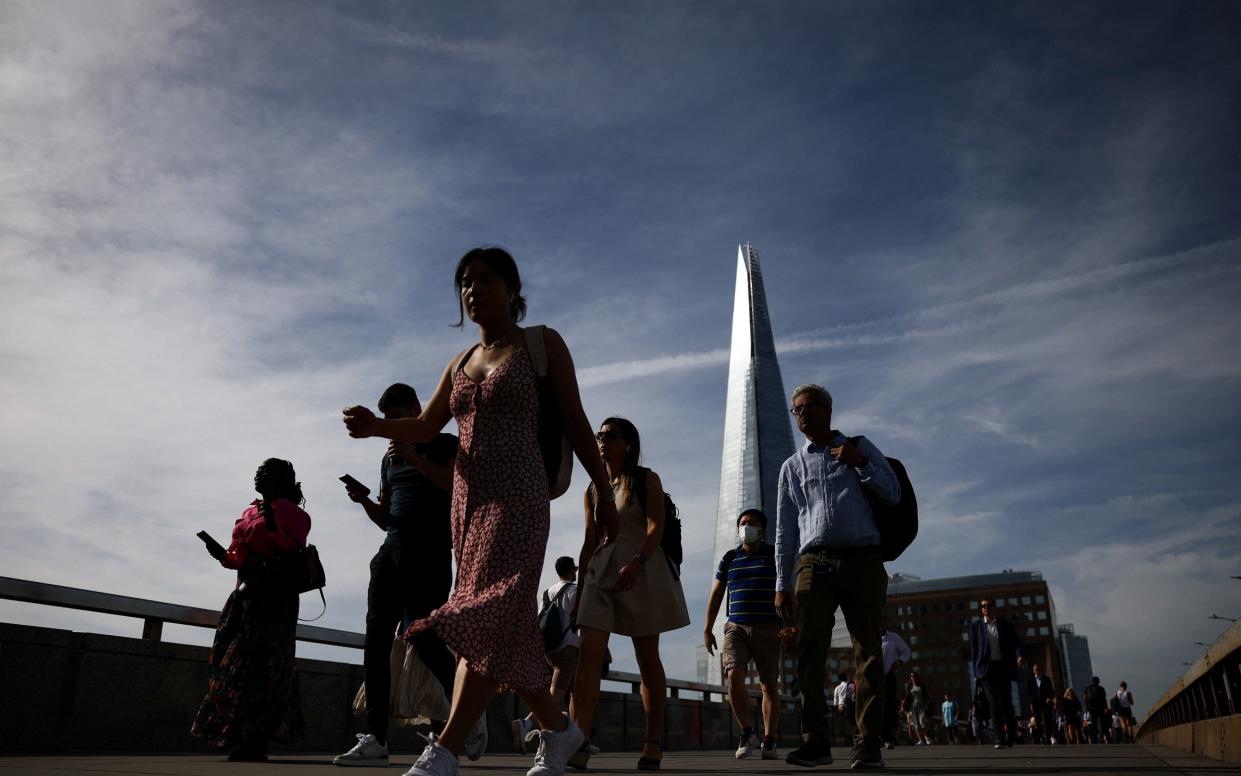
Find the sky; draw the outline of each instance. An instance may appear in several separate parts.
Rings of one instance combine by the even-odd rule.
[[[219,609],[232,583],[193,535],[205,529],[222,539],[251,498],[253,469],[269,455],[295,463],[328,576],[326,627],[362,631],[369,559],[382,538],[335,480],[345,471],[374,486],[384,443],[347,438],[339,412],[403,380],[427,396],[448,360],[477,336],[457,321],[452,269],[476,244],[503,244],[519,261],[532,322],[553,325],[571,346],[588,417],[627,416],[642,430],[644,455],[681,508],[686,539],[685,590],[693,623],[662,638],[668,675],[693,680],[710,580],[737,244],[751,242],[760,253],[785,387],[815,381],[832,390],[839,429],[866,436],[906,464],[922,507],[920,538],[889,570],[932,578],[1016,568],[1043,573],[1060,619],[1088,637],[1095,671],[1110,688],[1124,678],[1145,710],[1227,625],[1207,616],[1241,617],[1241,395],[1241,14],[1237,3],[603,2],[245,3],[0,1],[0,575]],[[138,635],[136,621],[0,601],[0,620]],[[572,494],[554,502],[543,584],[557,555],[576,554],[581,539],[580,467]],[[302,645],[300,653],[361,662],[358,652]],[[209,631],[168,627],[166,638],[208,644]],[[635,670],[631,651],[617,643],[615,669]]]

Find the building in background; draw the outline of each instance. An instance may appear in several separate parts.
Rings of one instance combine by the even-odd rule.
[[[774,542],[778,476],[782,464],[794,451],[792,428],[784,387],[776,354],[758,253],[750,244],[738,245],[736,278],[715,541],[714,562],[718,562],[725,552],[737,546],[736,521],[742,509],[758,507],[768,514],[767,541]],[[717,651],[716,658],[708,661],[706,681],[720,684],[723,680]],[[726,612],[722,611],[714,624],[717,643],[722,644]],[[782,659],[782,676],[791,673],[791,657]]]
[[[900,633],[911,649],[912,659],[903,672],[917,671],[934,697],[950,692],[962,709],[973,699],[974,687],[968,640],[970,622],[979,617],[978,602],[984,597],[996,600],[998,613],[1013,622],[1025,647],[1028,675],[1030,663],[1039,663],[1058,689],[1065,687],[1066,678],[1056,624],[1055,607],[1046,583],[1039,572],[1006,570],[1000,573],[923,580],[912,575],[894,574],[890,579],[884,612],[890,628]],[[835,672],[833,664],[846,665],[852,671],[852,649],[834,647],[829,660],[829,671]],[[1014,708],[1027,708],[1026,681],[1014,682]]]
[[[1064,687],[1072,686],[1079,697],[1091,682],[1093,674],[1089,646],[1086,636],[1075,634],[1073,625],[1065,623],[1057,628],[1058,646],[1065,673]]]

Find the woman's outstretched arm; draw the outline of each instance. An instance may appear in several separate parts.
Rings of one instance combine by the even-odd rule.
[[[369,408],[362,406],[347,407],[343,412],[343,420],[352,438],[381,437],[400,442],[423,443],[430,441],[443,429],[451,416],[449,403],[452,381],[452,374],[460,355],[451,361],[445,370],[435,391],[417,418],[385,419],[377,417]]]

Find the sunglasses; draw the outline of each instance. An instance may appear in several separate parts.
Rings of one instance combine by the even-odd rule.
[[[595,439],[597,442],[610,441],[616,441],[620,438],[620,434],[613,430],[606,430],[604,431],[600,431],[595,434]]]

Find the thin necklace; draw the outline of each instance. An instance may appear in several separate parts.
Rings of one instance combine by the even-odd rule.
[[[492,343],[488,344],[480,340],[480,345],[483,350],[488,352],[493,350],[509,340],[511,333],[509,333],[493,341]]]

